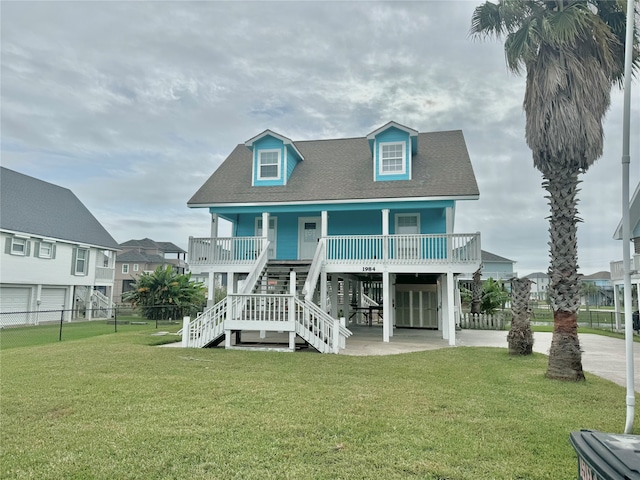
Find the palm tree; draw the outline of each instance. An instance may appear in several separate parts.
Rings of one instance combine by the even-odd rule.
[[[603,152],[603,120],[610,103],[610,92],[613,85],[620,82],[623,74],[626,1],[574,0],[498,0],[498,3],[486,2],[475,9],[472,19],[471,35],[483,37],[505,37],[505,54],[508,68],[515,73],[526,72],[526,91],[523,105],[526,117],[525,139],[533,154],[534,166],[541,172],[550,207],[550,237],[549,296],[554,315],[554,329],[546,377],[572,381],[584,380],[577,328],[577,313],[580,303],[580,291],[577,258],[577,209],[578,175],[585,172]]]
[[[139,276],[133,285],[133,289],[123,294],[123,300],[141,309],[143,316],[148,319],[154,320],[179,319],[185,315],[193,314],[204,306],[206,302],[205,288],[203,284],[191,281],[191,274],[178,274],[170,265],[165,268],[159,266],[152,274],[146,272]]]

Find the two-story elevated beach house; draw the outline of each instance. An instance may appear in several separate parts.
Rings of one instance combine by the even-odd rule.
[[[188,262],[193,273],[228,273],[228,297],[189,323],[183,337],[184,346],[203,346],[224,340],[227,347],[233,347],[233,331],[289,331],[289,349],[293,349],[296,335],[320,351],[338,352],[351,332],[347,328],[355,322],[381,325],[382,340],[389,342],[396,328],[407,327],[437,329],[454,346],[458,305],[457,276],[472,273],[481,265],[480,233],[454,233],[456,201],[478,199],[479,191],[461,130],[423,133],[391,121],[364,137],[326,140],[294,141],[269,129],[237,146],[188,202],[190,208],[207,208],[211,215],[211,238],[189,238]],[[219,237],[220,218],[232,223],[232,237]]]

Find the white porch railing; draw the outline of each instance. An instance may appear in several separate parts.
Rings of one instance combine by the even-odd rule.
[[[610,272],[612,281],[617,280],[623,280],[624,276],[624,265],[623,261],[615,261],[610,263]],[[634,274],[640,271],[640,254],[634,254],[631,260],[631,273]]]
[[[345,339],[351,335],[350,331],[337,320],[325,313],[314,304],[301,300],[290,294],[231,294],[213,307],[197,317],[193,322],[185,321],[182,331],[182,346],[200,348],[218,339],[227,331],[236,330],[258,330],[294,332],[322,353],[338,353],[340,348],[345,348]]]
[[[364,261],[381,261],[388,264],[447,264],[452,263],[473,264],[481,261],[480,233],[475,234],[454,234],[408,235],[332,236],[326,237],[326,263],[354,264]]]
[[[330,236],[320,239],[319,249],[322,243],[322,251],[316,249],[316,255],[326,263],[339,264],[358,264],[364,261],[376,261],[388,264],[432,264],[436,265],[457,264],[479,264],[481,260],[480,233],[468,234],[389,235],[374,235],[358,236],[350,235]],[[189,238],[189,264],[193,266],[253,264],[266,247],[261,237]]]
[[[102,267],[96,266],[95,277],[96,281],[108,281],[113,282],[114,278],[115,270],[114,268]]]
[[[246,264],[251,264],[255,262],[262,252],[264,248],[264,237],[236,237],[214,238],[199,238],[189,237],[189,258],[188,262],[190,266],[201,265]]]

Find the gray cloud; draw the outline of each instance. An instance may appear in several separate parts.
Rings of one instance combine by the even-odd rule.
[[[209,222],[205,212],[188,210],[185,203],[235,146],[269,127],[295,140],[361,136],[392,119],[422,131],[463,129],[481,191],[481,200],[458,204],[456,231],[482,231],[484,249],[517,261],[520,274],[547,269],[547,207],[539,173],[532,167],[531,154],[524,141],[523,78],[507,73],[501,43],[470,40],[468,32],[475,1],[385,2],[186,2],[3,2],[1,19],[2,77],[1,93],[2,163],[7,167],[71,188],[119,241],[146,236],[186,246],[188,236],[208,236]],[[606,124],[605,155],[583,177],[580,207],[580,264],[586,273],[606,269],[610,260],[621,258],[621,244],[610,239],[620,217],[621,93],[615,91]],[[640,148],[638,135],[632,136],[632,185],[640,178]],[[640,101],[636,83],[634,87],[633,131],[637,133]]]

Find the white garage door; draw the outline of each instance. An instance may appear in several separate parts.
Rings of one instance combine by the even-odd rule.
[[[29,311],[31,289],[23,287],[0,287],[0,325],[4,326],[9,325],[15,325],[28,323],[28,316],[25,312]]]
[[[42,288],[40,300],[41,299],[39,319],[40,322],[45,321],[59,321],[61,317],[61,310],[64,309],[66,290],[65,288]]]

